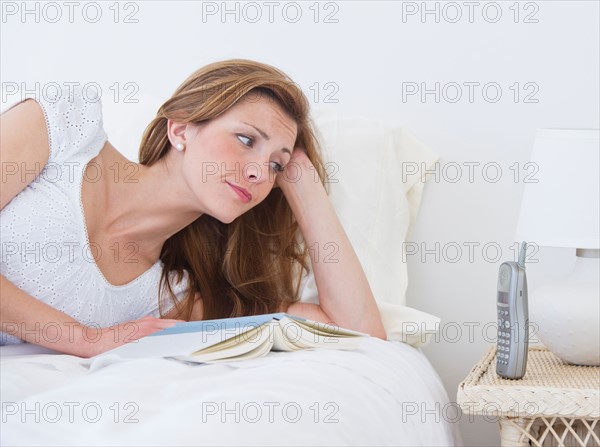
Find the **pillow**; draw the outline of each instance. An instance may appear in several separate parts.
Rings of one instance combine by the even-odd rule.
[[[330,197],[339,218],[360,260],[378,305],[389,340],[400,340],[415,346],[422,346],[428,342],[439,326],[439,318],[406,306],[406,290],[408,285],[407,266],[403,259],[403,245],[410,235],[420,206],[424,184],[418,173],[430,168],[439,157],[401,127],[391,128],[375,117],[343,115],[331,109],[320,109],[314,115],[314,121],[324,154],[327,170],[330,175]],[[301,302],[318,303],[318,295],[314,276],[312,271],[302,279]]]

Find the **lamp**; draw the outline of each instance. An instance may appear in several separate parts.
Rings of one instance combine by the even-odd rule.
[[[536,176],[538,182],[526,183],[515,240],[523,240],[540,246],[576,248],[575,268],[565,279],[543,285],[534,290],[529,299],[530,322],[538,326],[538,337],[550,351],[568,363],[587,365],[600,365],[600,296],[599,281],[600,271],[599,172],[600,168],[599,151],[599,129],[542,129],[537,131],[531,160],[538,168]]]

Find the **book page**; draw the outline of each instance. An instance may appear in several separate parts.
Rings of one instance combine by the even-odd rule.
[[[323,323],[312,320],[309,320],[285,314],[284,317],[288,318],[295,321],[299,324],[306,326],[313,329],[317,333],[324,336],[329,334],[334,335],[340,337],[349,337],[364,336],[369,337],[369,334],[364,333],[341,327]]]
[[[257,358],[265,355],[271,350],[273,326],[277,325],[277,321],[272,321],[244,333],[228,339],[206,348],[199,350],[188,356],[170,356],[169,358],[190,363],[205,363],[209,362],[213,363],[221,361],[235,361],[245,359]]]
[[[354,349],[359,346],[362,340],[369,335],[308,320],[301,321],[285,317],[279,319],[279,332],[274,332],[280,336],[274,339],[274,350],[281,350],[286,351],[311,348]]]
[[[292,341],[287,339],[284,333],[282,325],[281,320],[273,327],[273,351],[284,351],[288,352],[303,349],[299,346]]]

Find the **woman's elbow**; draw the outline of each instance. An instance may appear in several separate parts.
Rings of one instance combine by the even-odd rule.
[[[373,337],[381,339],[385,341],[387,341],[387,334],[384,327],[382,323],[381,323],[367,333]]]

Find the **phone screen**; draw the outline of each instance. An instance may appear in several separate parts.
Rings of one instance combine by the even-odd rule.
[[[499,303],[508,305],[508,299],[509,293],[507,292],[498,291],[498,301]]]

